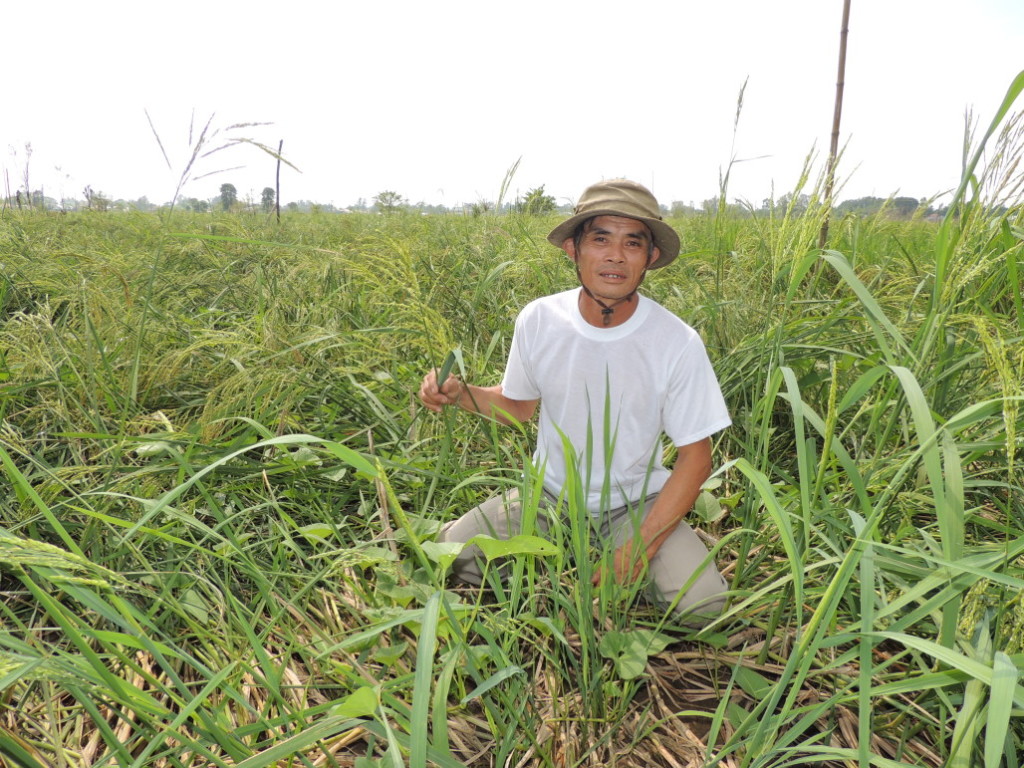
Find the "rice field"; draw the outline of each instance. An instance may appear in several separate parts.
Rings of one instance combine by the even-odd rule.
[[[715,440],[716,470],[691,516],[732,585],[726,614],[701,632],[678,625],[635,589],[593,588],[583,506],[569,493],[561,502],[568,521],[548,541],[526,536],[490,545],[486,588],[461,587],[445,577],[453,553],[431,540],[438,526],[501,488],[518,488],[536,515],[539,479],[527,471],[533,428],[509,429],[463,413],[427,414],[415,398],[421,376],[453,352],[459,374],[484,385],[499,381],[517,309],[534,297],[573,286],[572,266],[543,239],[556,217],[286,214],[279,223],[260,215],[3,212],[0,232],[0,764],[30,768],[57,766],[442,766],[1017,766],[1024,747],[1024,506],[1019,458],[1024,451],[1021,118],[1008,112],[1009,102],[968,153],[964,181],[942,223],[877,217],[832,219],[828,248],[817,248],[823,208],[739,218],[723,210],[674,221],[685,246],[678,263],[649,277],[643,289],[702,332],[735,422]]]

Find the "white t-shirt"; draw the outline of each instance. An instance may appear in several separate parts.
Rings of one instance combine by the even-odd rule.
[[[696,442],[730,425],[731,421],[715,374],[698,333],[658,303],[637,294],[638,307],[631,318],[619,327],[597,328],[586,322],[578,310],[579,288],[531,301],[518,316],[502,386],[504,396],[517,400],[540,400],[538,443],[534,458],[536,465],[544,468],[544,486],[558,496],[569,477],[562,435],[568,440],[582,481],[587,487],[588,509],[594,513],[641,500],[644,496],[660,491],[671,472],[662,465],[660,435],[664,432],[676,447]],[[607,478],[609,491],[602,504],[602,488]]]

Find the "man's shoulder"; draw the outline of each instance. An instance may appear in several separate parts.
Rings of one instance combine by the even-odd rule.
[[[520,312],[520,316],[526,316],[536,313],[542,313],[546,311],[562,311],[567,307],[573,306],[573,298],[579,289],[570,289],[568,290],[559,292],[539,297],[534,299],[525,305]]]
[[[645,317],[650,326],[655,326],[663,330],[668,330],[688,337],[698,335],[697,331],[677,314],[650,297],[644,296],[644,301],[650,304]]]

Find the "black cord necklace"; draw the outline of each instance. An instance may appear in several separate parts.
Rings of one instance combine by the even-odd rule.
[[[597,297],[581,282],[581,286],[585,294],[598,304],[601,308],[602,320],[602,324],[606,326],[610,325],[615,308],[621,303],[631,301],[636,292],[636,289],[626,296],[615,300],[610,306]]]
[[[609,305],[596,297],[584,283],[580,271],[578,264],[576,266],[577,277],[584,293],[601,307],[602,323],[606,327],[610,325],[615,308],[619,305],[625,302],[630,302],[636,293],[646,274],[646,270],[635,288],[627,295],[616,300]]]

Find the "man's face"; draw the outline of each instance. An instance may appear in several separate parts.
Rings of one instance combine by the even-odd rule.
[[[599,216],[588,222],[578,247],[571,237],[563,241],[563,248],[577,264],[583,284],[597,297],[607,301],[626,297],[639,286],[649,262],[656,260],[660,253],[658,248],[651,249],[652,241],[648,227],[641,221],[618,216]]]

